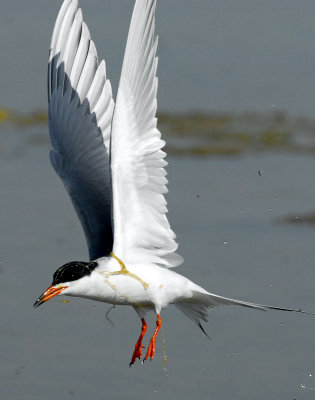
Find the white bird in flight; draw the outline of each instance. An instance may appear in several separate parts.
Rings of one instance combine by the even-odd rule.
[[[176,252],[178,246],[166,215],[167,209],[164,195],[167,191],[165,152],[161,151],[165,144],[157,127],[156,111],[157,105],[157,39],[154,33],[156,0],[136,0],[129,31],[116,103],[113,99],[110,81],[106,77],[105,61],[98,62],[97,52],[76,0],[64,0],[55,24],[49,53],[48,76],[49,126],[52,149],[50,153],[51,163],[65,185],[83,227],[89,250],[90,262],[74,261],[61,266],[54,274],[51,286],[35,301],[34,308],[57,295],[81,297],[117,305],[129,305],[133,307],[142,321],[141,334],[135,346],[130,365],[142,357],[142,341],[147,329],[145,317],[147,311],[153,310],[157,314],[156,327],[143,360],[154,358],[156,338],[162,323],[160,311],[171,303],[197,324],[205,332],[200,321],[207,321],[207,311],[219,305],[236,305],[265,310],[270,309],[300,312],[304,311],[268,306],[226,298],[209,292],[171,269],[184,261]]]

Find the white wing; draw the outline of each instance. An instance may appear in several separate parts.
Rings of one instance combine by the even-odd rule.
[[[96,48],[90,37],[88,29],[82,18],[82,12],[78,7],[77,0],[65,0],[58,15],[53,32],[49,57],[48,75],[49,126],[52,146],[51,155],[51,162],[57,173],[61,178],[71,198],[84,230],[89,248],[90,259],[94,259],[108,254],[112,249],[113,239],[111,221],[111,190],[109,160],[109,142],[114,105],[110,83],[106,78],[105,62],[98,63]]]
[[[143,262],[156,262],[168,267],[177,266],[182,262],[182,258],[174,253],[178,246],[166,216],[167,210],[164,195],[167,191],[166,187],[165,154],[161,149],[165,143],[161,139],[161,135],[156,126],[157,122],[155,117],[156,109],[157,80],[156,76],[157,62],[156,54],[157,40],[154,36],[154,16],[156,4],[156,0],[137,0],[135,6],[130,27],[113,121],[113,126],[111,138],[111,160],[114,220],[114,245],[113,252],[124,261],[132,263]]]

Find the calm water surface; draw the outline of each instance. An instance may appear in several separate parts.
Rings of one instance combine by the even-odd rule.
[[[0,198],[1,216],[0,266],[1,342],[1,397],[7,399],[98,399],[102,398],[119,399],[169,398],[176,399],[314,399],[315,373],[314,353],[315,317],[276,312],[260,312],[232,307],[217,309],[211,313],[206,329],[212,340],[208,340],[193,323],[171,307],[163,313],[166,345],[167,369],[165,374],[163,363],[162,334],[159,339],[155,361],[142,366],[139,362],[132,369],[128,366],[134,343],[139,334],[140,322],[132,309],[117,306],[110,314],[114,327],[106,319],[107,305],[73,298],[68,305],[56,299],[34,311],[31,304],[50,283],[52,274],[59,265],[73,259],[86,260],[87,252],[82,232],[67,195],[48,162],[48,145],[33,145],[34,128],[16,132],[3,129],[1,133],[0,177],[3,190]],[[230,158],[196,159],[169,157],[170,192],[168,196],[171,222],[180,243],[180,252],[185,258],[185,264],[177,270],[210,290],[223,295],[269,304],[302,308],[315,311],[314,279],[315,275],[314,250],[314,227],[297,224],[288,225],[277,222],[279,217],[314,211],[315,191],[313,183],[314,157],[272,154]],[[38,130],[37,135],[47,134]],[[155,327],[151,319],[151,331]]]
[[[292,113],[313,116],[315,100],[315,1],[299,0],[298,4],[293,0],[266,0],[262,1],[242,0],[159,0],[156,19],[159,38],[159,109],[171,111],[199,110],[236,111],[257,110],[261,111],[282,110]],[[2,39],[0,43],[1,64],[0,85],[0,106],[29,111],[37,107],[46,107],[46,65],[51,33],[62,0],[15,0],[0,2],[0,34]],[[79,0],[100,58],[106,59],[108,73],[116,92],[133,4],[133,0]]]

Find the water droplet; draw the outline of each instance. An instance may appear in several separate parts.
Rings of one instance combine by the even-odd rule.
[[[312,377],[313,376],[312,373],[309,373],[309,377]]]
[[[273,210],[270,208],[268,208],[268,211],[271,212]]]
[[[239,354],[237,352],[233,352],[234,357],[235,356]]]
[[[282,322],[281,321],[280,326],[284,326],[284,323]]]
[[[306,389],[307,385],[303,383],[300,385],[302,389]]]
[[[226,245],[228,244],[228,241],[224,241],[223,244]]]

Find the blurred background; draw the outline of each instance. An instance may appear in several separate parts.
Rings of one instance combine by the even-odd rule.
[[[300,116],[312,116],[314,107],[314,72],[315,54],[313,47],[315,29],[314,22],[315,2],[300,0],[298,8],[295,0],[276,1],[240,0],[209,1],[205,0],[158,0],[156,23],[159,40],[159,110],[176,112],[193,111],[233,111],[240,112],[281,110]],[[53,26],[61,1],[35,0],[1,2],[1,65],[2,69],[0,101],[1,106],[29,112],[41,107],[45,110],[46,94],[45,89],[46,75],[45,62]],[[101,59],[106,58],[108,74],[115,89],[117,86],[133,4],[133,0],[82,0],[80,5]]]
[[[186,263],[177,270],[214,293],[260,303],[315,311],[314,281],[315,277],[314,249],[315,193],[314,183],[315,121],[313,113],[315,102],[315,2],[303,0],[250,0],[157,0],[156,31],[159,36],[159,82],[158,105],[159,127],[167,142],[169,189],[169,219],[178,237],[179,251]],[[63,186],[50,166],[47,112],[46,74],[49,44],[54,22],[62,1],[34,0],[0,3],[0,183],[0,290],[1,326],[0,397],[7,399],[87,399],[140,399],[144,398],[201,399],[314,399],[314,347],[315,317],[279,312],[262,313],[232,308],[212,311],[206,329],[212,340],[208,341],[191,322],[171,308],[163,313],[167,362],[165,367],[161,335],[155,362],[128,368],[133,347],[139,333],[140,321],[132,309],[116,307],[110,314],[114,327],[105,319],[109,305],[74,299],[68,304],[56,299],[34,311],[31,304],[49,286],[54,270],[69,260],[87,260],[87,250],[81,228]],[[80,0],[84,18],[98,50],[99,60],[105,58],[108,76],[116,94],[133,4],[133,0]]]

